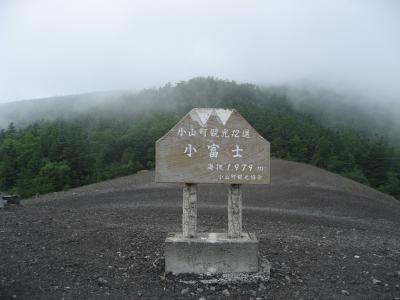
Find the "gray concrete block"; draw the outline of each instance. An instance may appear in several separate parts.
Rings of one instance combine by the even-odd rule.
[[[165,268],[166,272],[171,272],[175,274],[182,273],[195,273],[199,274],[210,273],[226,273],[249,272],[258,272],[258,240],[254,234],[243,233],[241,237],[233,239],[229,238],[226,233],[198,233],[195,238],[186,238],[180,233],[169,233],[165,243]]]

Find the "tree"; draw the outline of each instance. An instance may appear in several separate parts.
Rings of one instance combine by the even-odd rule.
[[[399,177],[396,173],[392,172],[388,172],[387,175],[387,180],[383,185],[379,186],[379,190],[385,193],[390,194],[397,198],[398,199],[400,199],[400,181]]]
[[[52,191],[59,191],[70,187],[71,179],[71,169],[66,161],[56,162],[46,161],[44,166],[41,169],[39,175],[36,179],[38,193],[44,193]]]

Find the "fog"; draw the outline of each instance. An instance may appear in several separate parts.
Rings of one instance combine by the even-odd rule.
[[[198,76],[208,76],[263,85],[277,85],[284,84],[320,86],[365,95],[374,101],[400,104],[400,2],[396,0],[390,1],[347,0],[325,1],[227,1],[181,1],[67,0],[63,1],[51,0],[19,1],[0,0],[0,102],[104,90],[128,89],[135,90],[161,86],[168,82],[176,82]]]

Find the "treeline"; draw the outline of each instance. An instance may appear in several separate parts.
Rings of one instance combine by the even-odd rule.
[[[226,107],[238,109],[257,131],[272,143],[272,155],[276,157],[313,164],[371,186],[400,199],[400,151],[391,145],[382,137],[368,137],[364,134],[350,130],[336,130],[323,127],[315,118],[295,110],[285,96],[262,90],[252,85],[239,85],[233,82],[220,81],[209,78],[197,78],[174,86],[168,85],[160,89],[144,91],[133,99],[127,98],[121,109],[112,111],[97,109],[95,113],[90,113],[68,120],[40,121],[23,128],[17,128],[12,124],[5,130],[0,131],[0,190],[19,194],[25,197],[65,189],[134,173],[142,169],[154,169],[155,141],[169,130],[186,113],[193,107]],[[135,109],[135,102],[139,98],[153,104],[145,108]]]

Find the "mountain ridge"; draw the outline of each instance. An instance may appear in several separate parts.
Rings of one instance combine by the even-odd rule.
[[[362,95],[336,91],[332,89],[309,85],[294,85],[258,86],[250,84],[240,84],[258,88],[269,95],[273,94],[286,98],[295,110],[311,115],[324,125],[334,129],[349,129],[361,131],[372,136],[376,134],[387,136],[400,145],[400,122],[395,109],[389,109],[378,101]],[[166,110],[168,108],[161,103],[148,98],[148,93],[162,91],[175,87],[184,82],[180,82],[175,85],[169,83],[158,89],[145,89],[141,91],[125,90],[102,91],[42,98],[29,99],[12,102],[0,103],[0,129],[5,128],[12,122],[18,126],[26,126],[33,122],[43,120],[69,119],[84,114],[90,114],[93,109],[95,113],[107,110],[118,113],[123,112],[125,107],[131,103],[135,105],[137,110],[144,110],[158,106]],[[211,77],[199,77],[187,81],[211,80],[219,84],[234,82],[215,79]],[[170,101],[169,105],[175,105],[174,101]]]
[[[39,121],[25,127],[14,125],[0,132],[0,189],[27,197],[32,195],[55,191],[134,173],[141,169],[153,169],[154,165],[155,142],[171,128],[193,107],[228,108],[236,109],[272,146],[272,155],[279,158],[309,163],[348,177],[371,186],[396,197],[400,197],[400,149],[383,136],[369,136],[352,128],[344,130],[335,129],[324,126],[312,115],[298,111],[284,93],[278,93],[272,90],[266,91],[254,85],[217,80],[210,78],[197,78],[174,85],[167,85],[157,90],[146,90],[132,96],[120,95],[120,101],[106,107],[100,105],[69,119],[67,109],[58,108],[66,118],[52,121]]]

